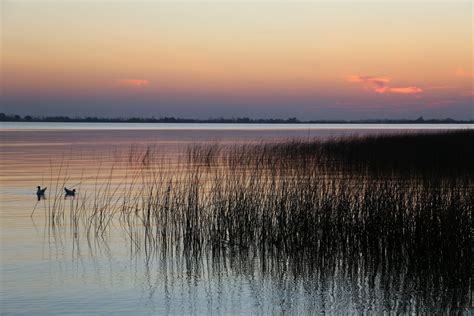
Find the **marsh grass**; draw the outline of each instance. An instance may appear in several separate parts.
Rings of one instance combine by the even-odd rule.
[[[416,291],[415,305],[431,305],[438,311],[460,311],[472,305],[472,246],[474,199],[472,178],[474,171],[473,130],[427,134],[408,134],[342,138],[323,141],[311,139],[225,146],[213,143],[192,146],[176,161],[161,159],[155,149],[133,147],[125,162],[127,172],[118,180],[113,181],[115,166],[110,167],[105,177],[97,176],[91,193],[81,191],[81,198],[71,202],[69,212],[73,235],[77,237],[82,226],[87,237],[105,238],[112,226],[122,227],[129,237],[131,248],[146,252],[146,257],[183,255],[188,269],[201,269],[202,258],[218,264],[223,259],[242,264],[256,256],[260,270],[276,276],[289,272],[296,278],[318,275],[327,277],[341,275],[358,284],[362,283],[370,288],[378,287],[386,297],[389,305],[394,291],[401,293]],[[66,203],[56,195],[49,203],[47,214],[51,225],[57,224],[65,219]],[[68,178],[61,164],[53,187],[61,188]],[[400,305],[390,307],[402,312],[411,311],[412,298],[405,298]]]

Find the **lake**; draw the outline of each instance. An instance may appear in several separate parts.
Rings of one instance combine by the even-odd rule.
[[[147,247],[139,247],[136,243],[146,242],[141,229],[122,227],[124,222],[115,218],[101,235],[90,236],[71,224],[71,211],[84,209],[80,203],[123,203],[105,199],[110,196],[122,198],[136,188],[134,182],[144,178],[131,178],[137,164],[144,164],[150,152],[164,174],[174,177],[187,167],[187,149],[196,144],[225,145],[271,142],[293,139],[330,139],[353,135],[431,132],[456,129],[472,129],[473,125],[455,125],[401,124],[387,125],[365,124],[314,124],[175,124],[57,123],[1,123],[0,166],[1,279],[0,294],[2,314],[62,315],[67,314],[292,314],[386,313],[399,311],[402,304],[404,311],[428,313],[438,311],[431,306],[410,305],[416,298],[418,289],[398,287],[388,294],[361,277],[357,283],[345,273],[324,274],[295,272],[290,261],[278,262],[273,272],[261,267],[269,265],[261,256],[230,251],[224,255],[204,252],[195,257],[175,251],[166,254],[162,248],[150,255]],[[63,198],[63,186],[77,189],[78,193],[74,199]],[[37,201],[36,186],[48,187],[45,200]],[[59,209],[59,221],[52,222],[48,213],[52,209]],[[79,227],[88,227],[81,214],[77,219]],[[373,284],[382,283],[378,275]],[[461,306],[461,310],[469,311],[467,306]]]

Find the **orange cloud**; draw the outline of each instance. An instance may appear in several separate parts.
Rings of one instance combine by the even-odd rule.
[[[119,86],[138,87],[145,87],[149,86],[150,82],[148,80],[142,79],[120,79],[116,81]]]
[[[389,88],[389,92],[393,93],[406,94],[414,94],[423,92],[423,90],[421,88],[417,87],[399,87],[395,88]]]
[[[389,93],[402,94],[415,94],[423,92],[422,88],[412,86],[408,87],[391,87],[388,85],[392,79],[387,77],[369,76],[350,75],[345,77],[346,81],[354,83],[360,83],[364,85],[366,89],[368,89],[379,94]]]

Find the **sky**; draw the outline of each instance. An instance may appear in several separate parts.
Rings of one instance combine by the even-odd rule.
[[[474,119],[473,20],[473,4],[469,1],[328,1],[299,2],[293,1],[103,1],[40,1],[4,0],[0,2],[1,23],[0,111],[9,114],[44,116],[160,117],[171,116],[186,118],[232,117],[322,119],[358,119],[439,118]]]

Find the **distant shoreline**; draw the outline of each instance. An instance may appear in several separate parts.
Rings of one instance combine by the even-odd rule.
[[[474,120],[455,120],[450,118],[442,119],[425,119],[422,117],[415,119],[372,119],[350,120],[311,120],[303,121],[296,118],[280,119],[262,119],[240,118],[220,118],[198,119],[177,118],[173,117],[151,118],[141,118],[137,117],[127,118],[111,118],[89,117],[78,117],[72,118],[65,116],[33,117],[28,115],[24,116],[16,115],[6,115],[0,112],[0,122],[33,122],[56,123],[198,123],[207,124],[211,123],[220,124],[473,124]]]

